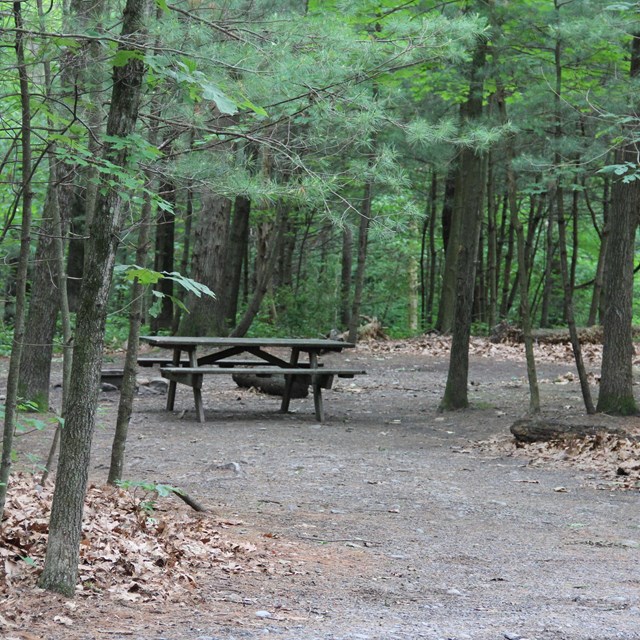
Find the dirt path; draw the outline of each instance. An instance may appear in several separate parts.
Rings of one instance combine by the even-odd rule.
[[[326,395],[327,424],[315,424],[311,399],[293,401],[294,414],[277,415],[278,400],[237,389],[231,381],[216,381],[223,389],[205,392],[208,424],[195,423],[187,389],[179,389],[176,414],[162,411],[163,396],[139,396],[128,451],[127,477],[176,484],[206,503],[217,517],[227,519],[236,539],[269,547],[275,570],[201,575],[191,601],[156,604],[115,603],[106,598],[82,598],[70,614],[71,625],[46,624],[65,601],[40,594],[41,618],[25,635],[6,635],[23,639],[204,640],[275,638],[286,640],[337,639],[584,640],[640,639],[640,511],[637,492],[615,491],[593,471],[566,463],[535,466],[509,446],[508,427],[527,405],[522,364],[474,357],[471,372],[473,409],[441,416],[436,410],[445,382],[446,360],[399,349],[380,352],[361,350],[350,356],[353,364],[366,366],[369,376],[341,383]],[[565,416],[582,414],[577,383],[551,384],[572,367],[566,363],[540,365],[544,405]],[[112,428],[104,426],[96,433],[94,477],[105,478]],[[104,393],[101,417],[110,426],[117,399]],[[505,442],[502,446],[477,446],[491,437]]]

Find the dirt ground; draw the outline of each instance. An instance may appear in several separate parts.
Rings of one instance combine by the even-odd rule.
[[[206,424],[196,423],[189,388],[179,387],[175,413],[164,412],[164,396],[143,392],[137,397],[127,452],[126,478],[165,483],[180,487],[208,507],[207,518],[261,561],[194,569],[181,596],[139,598],[86,589],[72,601],[25,587],[10,589],[0,602],[0,637],[27,640],[222,640],[276,638],[280,640],[454,639],[459,640],[640,640],[640,510],[638,489],[619,490],[615,469],[572,458],[571,451],[544,455],[537,449],[516,449],[508,428],[527,408],[528,399],[523,360],[505,356],[489,347],[471,359],[471,410],[440,415],[436,410],[446,382],[447,350],[427,349],[420,341],[361,346],[355,351],[326,358],[366,369],[369,375],[339,382],[325,394],[326,423],[320,426],[314,418],[312,398],[292,401],[292,414],[278,414],[279,399],[239,388],[221,376],[205,381]],[[618,425],[637,433],[640,421],[585,416],[571,362],[558,357],[538,365],[545,413],[577,422]],[[118,393],[102,393],[91,477],[100,484],[106,477]],[[34,434],[20,439],[20,448],[43,455],[50,434]],[[173,496],[158,503],[158,514],[190,510]]]

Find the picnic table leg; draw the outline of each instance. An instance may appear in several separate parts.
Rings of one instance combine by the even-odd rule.
[[[166,408],[167,411],[173,411],[175,402],[177,383],[174,379],[169,381],[169,386],[167,395]],[[181,352],[181,348],[174,348],[173,352],[172,365],[175,367],[180,366]]]
[[[321,377],[319,376],[312,376],[312,383],[314,402],[315,414],[317,419],[320,423],[324,423],[324,414],[322,394]]]
[[[290,402],[294,379],[294,376],[290,375],[285,375],[285,385],[280,411],[283,413],[288,413]],[[292,366],[297,365],[300,349],[293,347],[291,357],[289,363]]]
[[[192,377],[193,391],[196,416],[199,423],[204,423],[205,419],[201,388],[202,390],[203,374],[194,374]],[[189,366],[195,369],[198,365],[195,348],[189,351]]]
[[[193,374],[193,389],[194,399],[196,414],[197,419],[199,423],[205,423],[205,417],[202,396],[201,390],[202,386],[203,376],[202,374]]]

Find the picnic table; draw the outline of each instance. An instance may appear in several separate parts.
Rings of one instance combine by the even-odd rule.
[[[201,389],[204,377],[211,375],[247,373],[262,377],[284,375],[285,382],[280,412],[288,412],[294,380],[312,386],[315,412],[318,421],[324,422],[322,389],[331,388],[334,376],[349,378],[366,373],[363,369],[326,366],[318,358],[322,353],[339,351],[356,346],[342,341],[324,339],[280,338],[187,337],[169,336],[143,336],[139,339],[154,347],[173,351],[170,357],[156,356],[139,358],[138,363],[143,366],[160,365],[161,375],[169,380],[166,410],[171,411],[174,407],[177,385],[183,384],[193,388],[195,408],[198,421],[204,424],[205,420]],[[301,354],[307,354],[307,360],[301,359]]]

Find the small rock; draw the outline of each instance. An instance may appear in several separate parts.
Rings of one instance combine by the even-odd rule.
[[[101,391],[106,392],[116,392],[119,390],[118,387],[112,384],[104,382],[102,382],[101,385]]]
[[[524,640],[522,636],[521,635],[517,633],[505,632],[503,635],[506,640]]]
[[[457,589],[453,588],[446,590],[446,594],[449,595],[457,596],[461,596],[463,595],[462,592]]]
[[[154,378],[149,381],[148,387],[152,390],[156,391],[158,393],[166,393],[168,386],[168,381],[163,378]]]
[[[272,613],[268,611],[264,610],[258,610],[260,611],[256,611],[255,615],[260,618],[267,619],[265,618],[270,618],[272,617]]]

